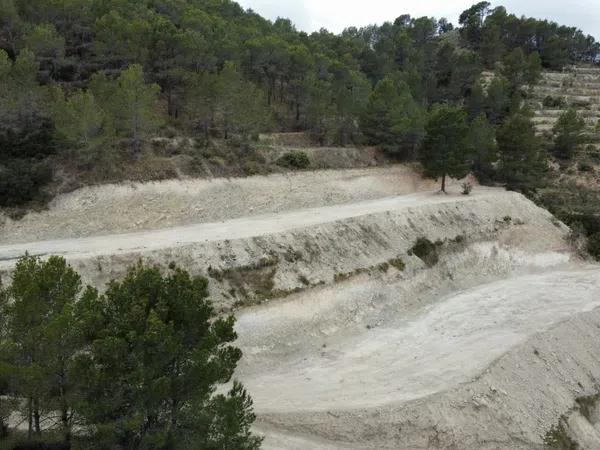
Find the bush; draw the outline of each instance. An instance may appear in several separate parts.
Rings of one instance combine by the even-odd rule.
[[[40,199],[42,188],[52,180],[52,172],[48,163],[44,161],[26,160],[17,159],[8,162],[3,165],[0,164],[0,207],[10,207],[19,206],[31,201]]]
[[[413,254],[422,260],[427,266],[431,267],[435,265],[439,260],[438,248],[442,245],[442,241],[433,242],[428,239],[424,237],[419,237],[409,252],[409,254]]]
[[[461,184],[462,190],[462,194],[468,196],[472,192],[473,186],[472,184],[468,182],[465,182]]]
[[[600,233],[595,233],[588,237],[587,250],[589,254],[597,260],[600,261]]]
[[[559,97],[554,97],[549,95],[544,98],[543,102],[543,106],[547,108],[562,108],[566,106],[566,101],[563,97],[557,96]]]
[[[305,152],[299,151],[292,151],[281,156],[277,161],[277,165],[288,168],[297,170],[306,169],[310,166],[310,160]]]
[[[543,441],[546,448],[552,449],[571,450],[576,450],[580,448],[578,444],[570,437],[564,423],[566,419],[562,416],[558,425],[553,425],[543,437]]]
[[[45,157],[56,153],[57,147],[57,143],[54,134],[54,127],[50,121],[40,117],[36,116],[31,119],[31,123],[20,128],[2,125],[0,125],[0,157],[5,158],[14,158]]]

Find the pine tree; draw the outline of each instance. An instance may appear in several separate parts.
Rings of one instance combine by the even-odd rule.
[[[101,136],[103,129],[104,115],[91,91],[77,91],[70,96],[65,101],[62,90],[58,90],[57,97],[53,106],[53,115],[55,127],[58,133],[70,143],[79,146],[87,147],[97,138]]]
[[[498,148],[500,156],[499,173],[509,188],[526,191],[535,190],[541,183],[543,179],[543,173],[547,168],[547,158],[542,148],[540,140],[535,133],[535,128],[531,120],[531,112],[527,110],[521,110],[507,118],[497,133]]]
[[[261,441],[249,432],[254,418],[249,397],[238,383],[228,395],[215,395],[216,385],[230,381],[237,363],[241,357],[241,351],[230,344],[236,339],[233,316],[217,318],[208,296],[208,281],[202,277],[193,278],[183,270],[172,266],[171,272],[163,277],[158,268],[145,266],[140,263],[131,269],[122,281],[111,281],[104,296],[89,296],[78,303],[77,315],[81,318],[80,329],[84,330],[88,343],[87,349],[78,355],[76,372],[81,383],[81,413],[95,432],[93,442],[109,448],[232,448],[257,449]],[[203,445],[194,445],[199,440]]]
[[[62,258],[52,256],[45,262],[37,258],[26,256],[19,260],[13,273],[10,287],[6,291],[7,301],[3,310],[6,315],[5,329],[0,344],[0,357],[9,374],[10,389],[14,395],[25,400],[23,417],[27,417],[29,436],[42,434],[41,418],[45,412],[56,411],[60,413],[59,427],[66,442],[70,440],[73,415],[73,380],[70,375],[71,362],[78,348],[73,310],[81,288],[80,278]]]
[[[561,115],[553,128],[554,138],[554,152],[557,157],[565,159],[572,158],[577,149],[583,142],[583,132],[585,128],[585,120],[579,115],[575,109],[570,108]]]
[[[100,102],[101,107],[110,121],[111,128],[115,130],[119,136],[131,138],[137,147],[141,139],[155,128],[157,124],[155,109],[158,101],[160,90],[158,85],[145,83],[142,66],[135,64],[130,66],[120,74],[119,78],[115,81],[109,79],[103,75],[97,75],[93,77],[90,84],[95,99]]]
[[[495,174],[494,165],[498,158],[498,154],[495,129],[489,122],[485,114],[482,113],[470,123],[467,139],[468,143],[473,159],[473,172],[483,181],[488,181],[492,180]]]
[[[396,77],[389,76],[378,83],[371,95],[361,122],[363,132],[371,144],[378,145],[391,154],[404,158],[413,156],[424,135],[424,128],[425,114],[423,108],[413,98],[407,84]]]
[[[446,177],[462,178],[468,174],[470,164],[469,145],[467,141],[468,126],[466,114],[460,107],[443,104],[434,107],[430,113],[425,129],[426,134],[421,151],[420,160],[425,170],[425,175],[431,178],[437,179],[441,178],[441,191],[446,193]]]

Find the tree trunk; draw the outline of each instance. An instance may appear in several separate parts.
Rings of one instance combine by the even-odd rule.
[[[205,119],[203,123],[204,136],[205,142],[205,144],[206,148],[208,146],[209,138],[209,120],[207,119]]]
[[[8,437],[8,425],[3,421],[5,420],[0,419],[0,440],[2,440]]]
[[[34,420],[35,434],[39,436],[40,434],[41,436],[40,418],[39,403],[39,399],[35,398],[33,402],[33,410]]]
[[[442,177],[442,181],[441,192],[446,193],[446,175],[445,173]]]
[[[71,440],[71,431],[69,421],[68,407],[68,403],[66,399],[65,379],[64,372],[61,376],[60,394],[61,398],[61,423],[63,431],[64,441],[67,444],[69,444]]]
[[[29,397],[28,402],[27,416],[28,420],[28,438],[31,439],[33,434],[33,399]]]

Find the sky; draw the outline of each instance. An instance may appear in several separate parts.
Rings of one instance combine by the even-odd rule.
[[[457,26],[459,14],[479,0],[320,0],[237,0],[243,7],[252,9],[263,16],[272,20],[281,17],[290,18],[299,30],[310,32],[318,30],[323,27],[337,33],[349,26],[363,26],[375,23],[379,24],[385,21],[391,21],[403,14],[409,14],[414,17],[431,16],[438,18],[446,17]],[[493,6],[504,5],[509,13],[556,21],[562,25],[576,26],[600,40],[600,0],[506,0],[499,2],[490,1]]]

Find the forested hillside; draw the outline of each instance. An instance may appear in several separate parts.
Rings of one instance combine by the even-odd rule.
[[[139,165],[149,153],[165,156],[156,138],[194,137],[194,147],[174,150],[169,153],[187,152],[198,167],[205,157],[217,158],[223,163],[255,158],[253,143],[262,131],[306,131],[317,145],[377,145],[397,159],[420,159],[434,178],[472,168],[483,179],[529,187],[543,169],[544,148],[536,137],[528,109],[523,106],[524,86],[536,83],[542,68],[557,70],[568,64],[597,61],[600,45],[579,30],[546,21],[517,17],[484,1],[463,12],[457,28],[443,18],[401,16],[382,25],[347,29],[337,36],[325,30],[310,35],[299,31],[286,18],[271,22],[229,0],[0,0],[0,206],[12,207],[44,199],[48,192],[82,183],[133,178],[163,178],[177,175],[160,169],[160,160],[152,165]],[[433,144],[445,139],[448,133],[455,135],[455,146],[440,150]],[[480,82],[483,69],[496,69],[497,75],[488,83]],[[435,127],[431,123],[442,125],[441,136],[427,136]],[[60,188],[46,189],[53,182]],[[444,108],[432,106],[448,102]]]

